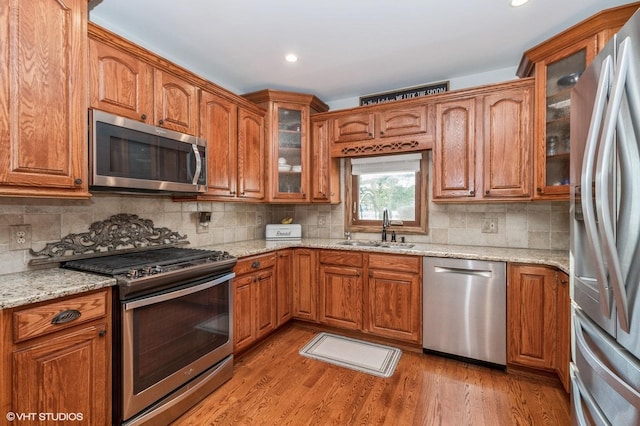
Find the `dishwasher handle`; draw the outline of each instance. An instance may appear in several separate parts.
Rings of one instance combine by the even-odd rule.
[[[434,272],[439,273],[449,273],[467,275],[483,277],[490,278],[492,277],[492,270],[486,270],[472,269],[462,268],[448,267],[434,266]]]

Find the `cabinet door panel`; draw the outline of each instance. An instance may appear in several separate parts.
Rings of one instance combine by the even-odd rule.
[[[89,77],[90,103],[91,107],[129,118],[153,124],[153,70],[151,66],[140,60],[119,50],[90,39],[89,44],[89,59],[90,73]]]
[[[383,336],[420,343],[420,321],[421,311],[420,276],[416,274],[386,271],[370,270],[368,281],[368,294],[366,298],[369,302],[367,314],[367,331]]]
[[[264,117],[244,109],[240,107],[238,115],[239,130],[238,139],[238,183],[239,197],[260,200],[264,199],[265,193],[265,140]]]
[[[293,277],[293,314],[295,318],[313,321],[317,321],[318,317],[317,306],[318,293],[317,278],[318,276],[316,251],[311,249],[295,249],[294,254]]]
[[[347,142],[372,139],[375,137],[374,132],[374,126],[375,122],[373,113],[358,113],[346,115],[348,116],[335,118],[333,121],[333,143]]]
[[[255,339],[255,324],[254,299],[252,293],[252,286],[255,275],[249,275],[234,279],[234,322],[234,351],[237,351],[251,344]]]
[[[87,41],[87,2],[82,0],[57,1],[53,0],[4,2],[0,14],[0,106],[0,182],[10,185],[4,193],[27,194],[14,188],[21,185],[30,187],[26,191],[64,196],[87,196],[87,159],[86,154],[87,116],[86,63]]]
[[[99,331],[108,327],[104,326],[89,326],[78,331],[13,352],[13,392],[12,411],[19,413],[82,413],[82,424],[105,425],[110,422],[108,393],[110,378],[106,376],[109,369],[107,351],[107,337],[100,337]]]
[[[425,106],[419,106],[408,108],[399,108],[380,111],[379,116],[379,134],[381,138],[408,135],[427,133],[427,110]]]
[[[531,89],[511,90],[484,97],[484,151],[483,162],[484,170],[483,175],[484,197],[529,197],[531,193],[531,167],[530,156],[532,139],[531,102]]]
[[[273,331],[276,327],[276,290],[275,283],[274,268],[269,268],[268,270],[262,271],[257,275],[257,280],[255,284],[255,301],[256,323],[256,338],[259,338]]]
[[[291,249],[279,250],[277,254],[276,279],[276,307],[277,319],[276,323],[278,327],[291,319],[293,315],[292,306],[292,290],[293,268],[294,257]]]
[[[508,362],[544,369],[553,369],[555,361],[556,327],[556,296],[557,288],[554,270],[546,267],[524,266],[510,266],[508,292],[508,334],[509,338],[508,351]]]
[[[234,103],[211,93],[203,91],[201,95],[200,108],[200,136],[207,141],[207,174],[208,194],[217,196],[234,197],[236,193],[237,171],[238,164],[237,159],[237,108]]]
[[[197,134],[198,107],[197,94],[197,88],[193,85],[181,79],[163,71],[156,69],[154,82],[155,88],[155,113],[156,125],[176,131],[193,135]]]
[[[340,167],[339,158],[332,158],[330,155],[330,125],[328,120],[312,121],[312,160],[311,164],[312,170],[311,182],[312,194],[312,202],[327,202],[335,204],[340,203]]]
[[[360,268],[341,267],[322,265],[320,267],[319,289],[320,311],[319,316],[320,322],[330,325],[357,330],[362,328],[362,276]]]
[[[433,154],[434,180],[434,198],[475,197],[475,140],[476,136],[475,125],[475,98],[469,98],[440,103],[436,107],[436,136]]]

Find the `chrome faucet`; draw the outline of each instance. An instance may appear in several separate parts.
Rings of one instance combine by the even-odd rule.
[[[387,208],[386,207],[383,211],[382,226],[382,241],[385,242],[387,241],[387,229],[390,225],[389,212]]]

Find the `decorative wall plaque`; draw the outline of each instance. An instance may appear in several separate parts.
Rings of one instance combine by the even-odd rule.
[[[168,246],[177,244],[186,239],[188,235],[181,235],[165,227],[156,228],[151,220],[139,218],[136,214],[117,214],[104,221],[91,223],[88,232],[76,234],[69,234],[57,242],[47,243],[44,249],[38,251],[30,250],[30,254],[34,256],[47,256],[53,259],[58,259],[64,257],[76,257],[92,253],[106,253],[114,251],[131,251],[158,246]]]
[[[449,81],[442,81],[444,82],[435,83],[423,86],[415,87],[399,90],[360,97],[360,106],[372,105],[377,104],[400,100],[412,99],[433,94],[443,93],[449,91]]]

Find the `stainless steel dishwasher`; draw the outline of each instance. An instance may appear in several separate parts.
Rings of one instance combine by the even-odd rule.
[[[506,366],[506,262],[495,262],[447,258],[423,257],[423,344],[424,352],[436,352],[499,366]]]

